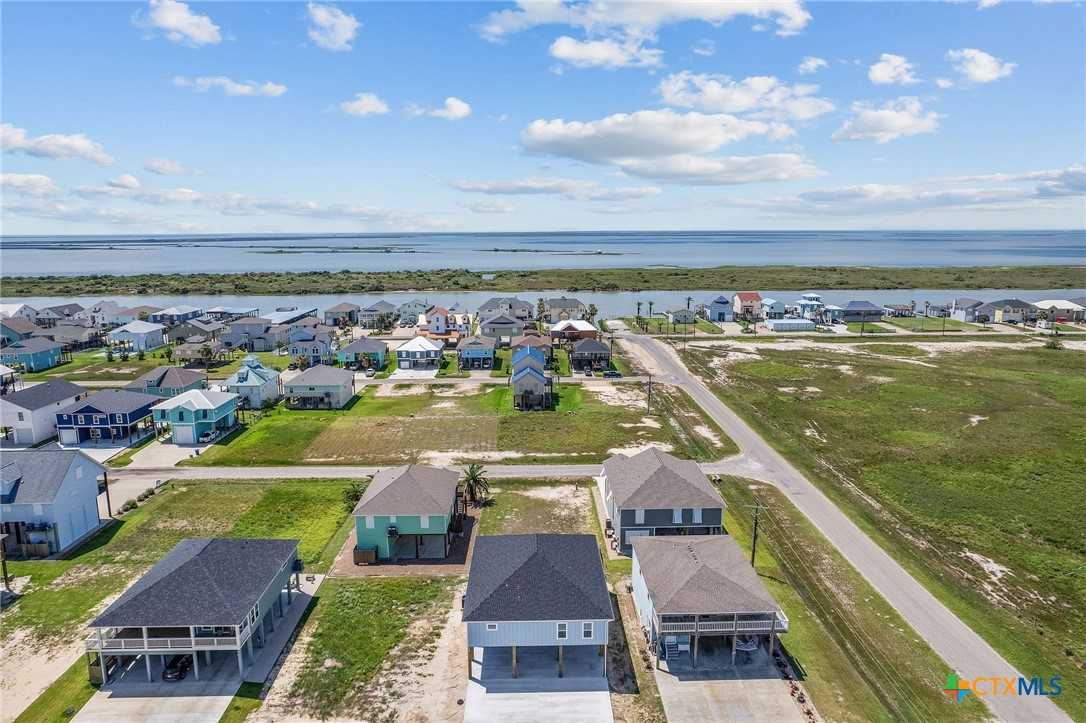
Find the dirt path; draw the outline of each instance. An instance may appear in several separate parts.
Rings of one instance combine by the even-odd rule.
[[[80,657],[84,650],[82,640],[57,646],[43,644],[31,640],[26,630],[17,630],[4,641],[0,654],[0,721],[8,723],[18,717],[35,699],[70,667]]]

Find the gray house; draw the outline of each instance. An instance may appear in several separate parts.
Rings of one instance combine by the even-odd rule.
[[[977,310],[984,304],[979,300],[966,297],[954,299],[949,308],[949,315],[952,319],[963,322],[970,323],[981,320],[977,318]],[[935,313],[930,315],[937,316]]]
[[[541,320],[549,324],[554,324],[564,320],[580,320],[585,318],[587,314],[587,307],[579,299],[566,297],[558,297],[544,300],[544,312]]]
[[[419,315],[424,313],[433,306],[427,301],[418,298],[405,302],[397,308],[398,319],[401,326],[415,326],[418,322]]]
[[[608,367],[610,363],[611,353],[609,345],[595,339],[581,339],[574,344],[570,357],[570,362],[574,369],[582,370],[587,368],[600,369]]]
[[[3,539],[4,553],[14,557],[43,557],[63,552],[70,549],[100,527],[98,507],[98,478],[106,469],[81,451],[53,449],[5,450],[0,468],[0,529],[7,536]]]
[[[882,307],[865,300],[854,301],[849,302],[844,308],[842,315],[842,320],[847,323],[872,322],[877,322],[881,320],[884,311]]]
[[[976,309],[977,318],[997,323],[1014,322],[1021,323],[1036,317],[1037,309],[1032,303],[1016,298],[1009,298],[986,302]]]
[[[480,332],[482,335],[494,338],[509,337],[515,337],[523,334],[525,327],[525,323],[521,320],[510,315],[504,314],[500,314],[484,318],[480,323]]]
[[[85,397],[88,393],[87,389],[63,379],[54,379],[10,393],[0,396],[0,425],[6,433],[12,434],[15,444],[30,445],[37,444],[57,435],[56,422],[56,412]]]
[[[325,365],[317,365],[309,368],[283,383],[284,394],[288,407],[301,409],[338,409],[343,407],[354,397],[354,372]]]
[[[108,685],[113,662],[121,669],[128,658],[143,658],[149,683],[169,655],[192,655],[194,677],[199,680],[201,663],[210,668],[223,656],[236,657],[239,677],[243,677],[247,666],[255,660],[256,649],[263,648],[277,617],[282,618],[293,599],[302,565],[298,552],[298,539],[184,539],[88,625],[92,633],[85,640],[91,679]]]
[[[522,321],[532,319],[534,312],[534,307],[531,303],[515,297],[493,297],[479,307],[479,318],[487,318],[500,315],[509,316]]]
[[[747,556],[728,535],[676,537],[639,537],[634,539],[631,581],[635,606],[641,625],[648,634],[650,644],[657,654],[657,666],[663,658],[673,667],[687,651],[695,668],[703,637],[715,649],[730,649],[733,666],[737,649],[750,654],[764,644],[772,654],[777,634],[788,631],[789,621],[752,566]]]
[[[610,623],[615,618],[595,536],[583,534],[526,534],[479,537],[475,543],[466,593],[463,600],[463,619],[466,624],[470,666],[476,648],[483,648],[484,656],[510,654],[513,678],[517,675],[518,649],[522,657],[545,657],[556,663],[558,677],[563,677],[565,658],[598,665],[606,676],[606,651]]]
[[[386,301],[380,300],[360,310],[358,314],[358,323],[365,328],[374,329],[380,328],[387,325],[391,325],[397,314],[397,307]]]
[[[631,457],[618,454],[606,460],[597,480],[608,518],[612,521],[619,551],[629,553],[631,540],[638,535],[701,535],[722,533],[725,504],[698,465],[692,461],[679,459],[656,448],[651,448]]]
[[[359,319],[360,306],[356,304],[347,302],[343,302],[326,309],[324,313],[324,323],[330,326],[352,325],[357,323]]]

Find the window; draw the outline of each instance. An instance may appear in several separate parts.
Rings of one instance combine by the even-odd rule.
[[[645,518],[645,509],[635,509],[635,524],[644,524]]]
[[[420,515],[420,529],[429,529],[429,515]]]
[[[81,414],[76,416],[77,423],[80,424],[84,424],[85,422],[84,415]]]
[[[373,529],[375,524],[375,520],[374,516],[370,515],[364,516],[365,524],[366,529]]]
[[[693,508],[693,524],[702,524],[702,508]]]
[[[568,637],[568,627],[567,623],[562,622],[557,624],[557,631],[556,635],[558,640],[566,640]]]
[[[673,524],[681,524],[683,520],[682,508],[674,508],[672,518]]]
[[[18,412],[17,415],[18,421],[25,421],[23,412]]]
[[[594,626],[592,622],[582,622],[582,637],[585,639],[591,639],[594,634]]]
[[[394,524],[396,523],[397,519],[395,515],[391,515],[393,516],[389,516],[389,523]]]
[[[486,627],[487,631],[496,631],[498,627],[496,623],[487,623]]]

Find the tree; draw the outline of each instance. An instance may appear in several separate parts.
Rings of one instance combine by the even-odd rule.
[[[539,297],[537,301],[536,311],[537,313],[537,319],[542,320],[545,315],[545,311],[546,307],[544,298]]]
[[[648,303],[648,314],[650,322],[653,316],[653,312],[654,302],[650,300]],[[642,327],[644,331],[644,323]]]
[[[640,324],[640,318],[641,314],[642,302],[637,300],[636,305],[636,321]]]
[[[213,355],[213,351],[210,345],[205,344],[200,347],[200,354],[202,359],[204,363],[205,369],[209,366]]]
[[[587,309],[587,314],[589,322],[594,322],[595,318],[598,314],[598,308],[594,303],[590,303]]]
[[[309,366],[309,358],[304,355],[299,355],[295,360],[297,365],[300,370],[306,370]]]
[[[281,339],[276,342],[276,347],[277,353],[281,355],[283,350],[286,346],[286,343]]]
[[[352,480],[346,489],[343,490],[343,499],[345,507],[348,511],[352,511],[358,503],[362,496],[366,487],[366,482],[360,479],[356,480]]]
[[[171,361],[173,356],[173,351],[172,347],[168,346],[164,348],[163,353],[164,358],[168,361]]]
[[[114,360],[114,355],[112,347],[108,348],[106,354],[106,358],[107,362],[113,362]]]
[[[480,463],[472,463],[465,469],[464,486],[465,492],[469,500],[474,504],[478,504],[489,492],[489,480],[485,473],[484,468]]]
[[[142,349],[140,349],[137,354],[137,359],[141,361],[145,360],[145,351]]]

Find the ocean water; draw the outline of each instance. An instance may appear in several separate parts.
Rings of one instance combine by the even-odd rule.
[[[481,271],[509,269],[746,265],[766,264],[920,266],[1086,264],[1086,231],[770,231],[502,233],[447,234],[307,234],[160,236],[0,236],[0,275],[58,275],[266,271],[413,270],[464,268]]]

